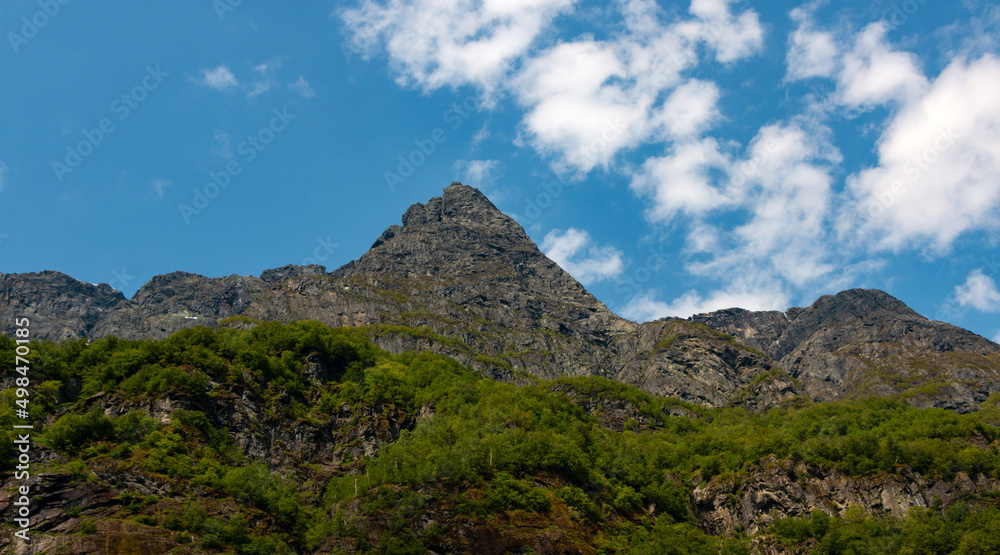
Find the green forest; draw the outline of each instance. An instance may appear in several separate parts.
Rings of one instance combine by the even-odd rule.
[[[559,547],[586,553],[747,554],[762,543],[787,546],[790,552],[833,554],[1000,554],[1000,504],[988,495],[913,509],[903,517],[872,516],[859,506],[841,512],[815,510],[723,537],[704,534],[692,493],[697,486],[732,481],[777,460],[863,477],[916,472],[927,480],[952,480],[963,473],[976,479],[1000,479],[1000,411],[993,397],[972,414],[912,407],[905,399],[877,397],[818,404],[802,399],[759,413],[740,408],[708,409],[596,377],[569,377],[551,381],[524,376],[520,386],[488,379],[449,358],[429,353],[390,354],[372,345],[368,328],[330,328],[318,322],[262,323],[250,329],[189,328],[161,341],[127,341],[114,338],[31,344],[31,420],[45,425],[36,439],[64,457],[45,469],[82,482],[97,481],[116,493],[113,515],[95,515],[86,506],[66,509],[80,523],[74,534],[95,534],[108,518],[161,529],[178,545],[209,553],[420,553],[453,551],[470,529],[559,530]],[[329,437],[326,453],[302,453],[287,442],[270,443],[274,464],[247,455],[236,440],[238,429],[224,418],[236,399],[249,399],[256,406],[254,434]],[[14,469],[14,340],[0,338],[6,388],[0,408],[0,464],[6,477]],[[143,475],[168,488],[163,495],[141,495],[108,476]],[[166,395],[174,403],[167,418],[153,418],[148,409]],[[600,407],[625,407],[619,430],[609,425]],[[375,452],[362,455],[368,429],[383,439]],[[337,464],[316,464],[323,456]]]

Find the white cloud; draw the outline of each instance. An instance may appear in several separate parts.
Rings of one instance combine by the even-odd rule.
[[[998,330],[996,334],[992,339],[993,342],[996,343],[1000,344],[1000,330]]]
[[[254,98],[261,95],[269,92],[273,87],[274,83],[270,80],[266,80],[260,81],[254,83],[253,87],[247,94],[247,98]]]
[[[789,35],[788,50],[786,55],[787,73],[789,79],[805,79],[813,77],[832,77],[838,68],[839,48],[833,35],[828,32],[818,31],[813,28],[812,17],[808,10],[803,8],[797,8],[790,13],[790,17],[798,23],[798,27]]]
[[[493,187],[501,176],[501,164],[495,160],[458,160],[453,165],[453,169],[456,173],[458,179],[457,180],[465,184],[481,189]]]
[[[165,189],[173,184],[170,180],[164,179],[155,179],[150,181],[149,186],[152,191],[156,194],[159,199],[165,198]]]
[[[913,54],[891,50],[884,40],[887,29],[884,23],[871,23],[857,36],[853,50],[844,56],[838,85],[839,101],[846,105],[856,107],[867,107],[886,103],[892,101],[904,101],[912,99],[925,90],[927,82],[919,68],[917,59]]]
[[[550,27],[555,17],[572,9],[576,0],[485,1],[479,5],[468,0],[365,0],[360,7],[340,12],[353,46],[369,54],[384,48],[400,85],[430,89],[475,85],[485,94],[484,105],[490,109],[498,96],[509,92],[525,110],[517,143],[551,157],[557,171],[589,172],[596,167],[608,168],[617,153],[648,141],[694,136],[716,121],[719,92],[713,83],[694,80],[684,83],[682,72],[698,64],[698,44],[706,43],[718,60],[727,63],[759,51],[764,33],[754,10],[732,13],[729,0],[694,0],[688,17],[666,14],[654,0],[619,0],[613,4],[617,30],[602,40],[585,33],[534,51],[531,45]]]
[[[751,55],[760,50],[763,42],[763,28],[755,11],[748,10],[735,17],[731,12],[728,5],[735,0],[692,0],[689,11],[699,19],[698,23],[687,24],[687,28],[695,27],[701,39],[716,51],[716,58],[719,62],[726,63]]]
[[[340,15],[346,26],[351,45],[369,54],[384,44],[401,85],[419,87],[427,90],[473,84],[489,95],[500,86],[515,61],[524,54],[555,17],[572,6],[575,0],[486,0],[479,2],[463,0],[364,0],[358,8],[343,10]]]
[[[612,278],[622,273],[624,266],[621,252],[610,246],[599,247],[593,244],[590,235],[585,231],[570,228],[563,232],[554,229],[546,235],[540,248],[546,255],[581,283],[585,284]]]
[[[280,58],[276,58],[270,61],[262,63],[254,67],[253,70],[263,76],[266,75],[274,70],[281,68],[283,64],[283,60]]]
[[[717,185],[713,173],[728,172],[731,161],[728,155],[721,152],[719,145],[715,139],[709,138],[675,145],[667,156],[647,159],[644,163],[641,172],[633,176],[630,187],[642,196],[652,197],[652,205],[647,212],[647,217],[654,222],[668,223],[679,213],[684,212],[690,215],[701,215],[710,211],[724,209],[733,202]]]
[[[666,317],[675,317],[686,318],[696,314],[737,307],[755,311],[768,310],[785,310],[788,306],[788,299],[782,292],[775,290],[740,290],[737,286],[732,292],[717,290],[704,297],[692,290],[669,302],[658,301],[653,292],[647,292],[632,299],[620,312],[623,317],[639,322],[644,322]]]
[[[961,234],[977,230],[995,231],[1000,228],[1000,190],[997,180],[1000,170],[1000,109],[995,92],[1000,89],[1000,58],[985,56],[975,61],[955,60],[928,86],[924,94],[908,100],[891,119],[878,144],[878,166],[865,169],[849,177],[847,182],[852,201],[840,224],[841,235],[871,242],[873,248],[898,251],[905,247],[926,247],[938,252],[945,252]]]
[[[7,165],[2,161],[0,161],[0,192],[2,192],[5,184],[5,175],[8,170]]]
[[[720,96],[718,88],[714,83],[697,80],[691,80],[674,90],[664,104],[660,116],[666,131],[673,139],[681,139],[694,136],[704,131],[715,121],[720,117],[717,106]]]
[[[212,150],[213,154],[225,159],[229,159],[233,157],[231,138],[229,134],[216,128],[213,135],[217,145]]]
[[[698,276],[718,278],[730,283],[741,280],[753,286],[741,286],[741,291],[755,291],[768,284],[807,286],[820,280],[834,268],[828,240],[831,231],[833,170],[842,157],[829,141],[829,129],[803,121],[774,124],[762,128],[739,159],[732,159],[713,138],[676,145],[666,157],[648,159],[631,183],[633,190],[653,201],[646,218],[658,223],[669,223],[682,214],[692,219],[687,244],[690,253],[709,254],[686,263],[686,269]],[[704,219],[716,215],[727,216],[727,228],[707,224]]]
[[[217,90],[224,91],[234,87],[238,87],[239,83],[233,73],[225,66],[219,66],[213,69],[208,69],[202,70],[202,78],[199,83],[212,88]]]
[[[982,269],[977,269],[969,274],[964,284],[956,287],[954,292],[956,300],[961,307],[971,307],[982,312],[1000,312],[1000,293],[994,280],[983,273]]]
[[[304,98],[315,98],[316,96],[315,92],[305,78],[301,75],[299,75],[297,81],[289,85],[289,88],[301,95]]]

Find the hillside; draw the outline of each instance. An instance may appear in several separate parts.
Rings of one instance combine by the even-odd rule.
[[[285,266],[256,275],[212,278],[181,272],[153,277],[130,300],[106,285],[87,284],[57,272],[0,275],[0,317],[31,320],[32,494],[36,543],[15,542],[11,517],[3,521],[0,553],[539,553],[996,553],[1000,527],[1000,346],[964,329],[927,319],[883,291],[856,289],[822,297],[809,307],[764,313],[739,309],[640,323],[618,317],[537,248],[521,227],[474,188],[455,183],[427,203],[415,204],[358,259],[330,272],[320,266]],[[12,515],[18,482],[12,476],[18,387],[14,340],[0,337],[0,469],[4,474],[0,511]]]
[[[911,391],[917,404],[971,411],[996,390],[1000,346],[960,328],[926,320],[889,295],[874,291],[850,291],[818,300],[812,307],[780,313],[754,313],[733,309],[682,321],[676,319],[638,324],[616,316],[539,250],[519,225],[475,189],[455,182],[440,196],[408,208],[400,225],[391,225],[362,257],[328,273],[322,266],[288,266],[253,276],[206,277],[180,272],[154,277],[129,300],[106,286],[86,285],[60,273],[0,274],[0,313],[5,319],[28,316],[37,324],[36,338],[56,340],[78,337],[163,338],[181,329],[201,325],[215,327],[226,320],[291,322],[310,319],[336,326],[369,326],[372,342],[391,352],[426,349],[445,354],[496,379],[520,384],[528,376],[543,377],[594,375],[616,379],[657,395],[671,395],[714,408],[734,401],[764,408],[805,394],[817,402],[850,397],[869,391],[888,394]]]

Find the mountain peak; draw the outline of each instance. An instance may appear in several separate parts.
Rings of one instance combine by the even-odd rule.
[[[405,212],[402,218],[403,227],[418,227],[430,224],[437,224],[451,221],[509,228],[514,221],[503,213],[484,195],[476,188],[458,182],[454,182],[443,190],[442,196],[432,198],[425,203],[415,203]]]

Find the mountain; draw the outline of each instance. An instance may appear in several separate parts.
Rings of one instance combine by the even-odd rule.
[[[917,406],[935,406],[960,411],[974,410],[991,395],[1000,391],[1000,346],[969,331],[941,322],[931,321],[915,312],[900,301],[881,291],[856,289],[822,297],[808,308],[792,308],[785,312],[754,312],[732,309],[694,316],[692,320],[730,334],[739,341],[764,352],[803,384],[805,392],[816,401],[907,393]]]
[[[922,552],[928,537],[942,538],[939,553],[992,553],[1000,551],[1000,536],[980,532],[1000,528],[1000,396],[1000,346],[961,328],[928,320],[883,291],[852,290],[821,298],[809,307],[767,312],[734,309],[638,324],[618,317],[542,253],[519,225],[474,188],[455,183],[427,203],[415,204],[359,258],[331,272],[320,266],[285,266],[250,276],[212,278],[181,272],[153,277],[130,300],[106,285],[86,284],[58,272],[0,275],[0,312],[7,321],[28,316],[34,340],[54,340],[31,346],[31,492],[34,544],[17,542],[10,519],[0,524],[0,552],[27,555],[43,553],[642,553],[777,553]],[[5,401],[0,411],[0,513],[12,511],[22,482],[13,476],[15,405]],[[6,398],[16,399],[19,374],[6,366],[0,380]],[[0,358],[11,365],[17,345],[0,336]]]
[[[363,326],[377,345],[392,352],[422,349],[446,354],[496,379],[521,383],[533,377],[598,375],[630,384],[653,394],[674,396],[710,407],[733,403],[763,408],[805,395],[816,401],[911,391],[915,403],[969,411],[997,390],[1000,347],[968,331],[927,320],[884,292],[853,290],[822,298],[809,308],[759,313],[733,309],[693,317],[638,324],[616,316],[574,279],[544,255],[512,218],[504,215],[477,189],[453,182],[440,196],[408,208],[399,225],[391,225],[360,258],[328,273],[322,266],[288,266],[263,272],[260,277],[238,276],[211,278],[180,272],[153,277],[130,300],[106,286],[84,284],[56,272],[0,276],[0,313],[7,317],[27,316],[33,319],[35,338],[58,340],[74,337],[164,338],[178,330],[199,325],[248,327],[259,321],[290,322],[311,319],[335,326]]]

